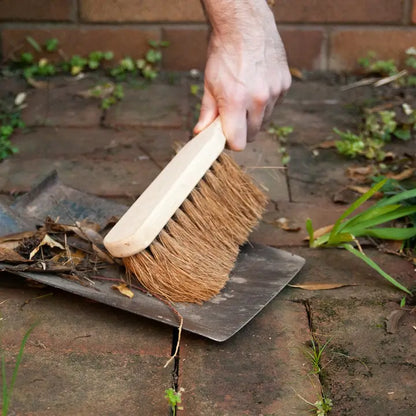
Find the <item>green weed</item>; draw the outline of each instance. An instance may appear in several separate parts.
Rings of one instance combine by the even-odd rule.
[[[181,390],[177,392],[172,388],[170,388],[165,390],[165,398],[167,399],[172,411],[172,416],[176,416],[176,411],[177,409],[181,410],[181,408],[177,405],[181,403],[182,399],[181,397],[183,389],[179,389]]]
[[[290,156],[287,150],[287,138],[295,129],[291,126],[280,126],[273,124],[268,128],[267,132],[275,137],[279,144],[279,152],[281,156],[283,165],[286,166],[290,163]]]
[[[329,344],[330,340],[327,341],[324,345],[320,345],[320,344],[317,340],[312,337],[311,342],[311,348],[306,350],[305,353],[306,355],[310,360],[312,364],[313,368],[313,374],[318,374],[320,373],[322,369],[322,365],[321,361],[323,353],[328,344]]]
[[[416,197],[416,189],[407,190],[387,198],[382,199],[360,213],[352,217],[349,216],[386,184],[387,178],[379,182],[368,191],[349,206],[337,220],[330,231],[317,238],[314,237],[314,231],[311,220],[307,218],[306,225],[310,240],[310,247],[339,247],[344,248],[351,253],[362,260],[376,271],[392,284],[399,289],[410,295],[413,295],[409,290],[384,271],[371,259],[364,254],[358,242],[357,238],[362,237],[371,237],[383,239],[404,241],[416,236],[416,227],[405,228],[385,227],[379,227],[379,226],[394,220],[400,219],[416,213],[416,205],[406,206],[402,205],[409,199]],[[352,244],[357,245],[358,249],[354,248]]]
[[[396,119],[396,113],[393,111],[381,111],[375,112],[367,111],[364,113],[362,125],[357,134],[349,131],[344,131],[334,128],[334,132],[342,139],[335,142],[336,146],[339,153],[352,158],[363,156],[371,160],[382,161],[385,157],[384,146],[393,139],[397,139],[405,141],[411,139],[412,131],[416,131],[416,109],[411,108],[408,104],[402,106],[405,117],[400,123]]]
[[[15,365],[10,382],[10,384],[7,384],[6,366],[4,354],[2,356],[2,401],[3,405],[2,410],[2,416],[7,416],[14,387],[16,381],[17,375],[23,356],[24,348],[29,337],[32,332],[37,324],[33,324],[30,328],[25,334],[21,342],[21,343],[18,355],[16,359]]]
[[[0,103],[0,161],[1,161],[14,154],[18,152],[18,149],[12,145],[10,138],[17,129],[21,129],[25,127],[25,123],[21,120],[21,105],[19,95],[18,95],[13,103],[9,103],[5,101],[1,100]]]

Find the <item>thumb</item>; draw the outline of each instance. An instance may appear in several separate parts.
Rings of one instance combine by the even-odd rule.
[[[202,99],[200,112],[199,119],[197,123],[194,128],[194,134],[198,134],[212,123],[218,115],[218,109],[216,101],[210,91],[206,88]]]

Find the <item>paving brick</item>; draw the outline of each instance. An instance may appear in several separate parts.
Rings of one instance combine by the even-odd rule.
[[[139,414],[156,415],[168,414],[168,408],[164,393],[165,389],[170,387],[170,374],[163,368],[164,360],[138,355],[86,354],[75,353],[67,354],[54,354],[37,350],[34,354],[26,352],[17,379],[10,408],[16,414],[38,416],[51,416],[58,415],[67,416],[78,415],[83,416],[94,415],[115,415],[120,414],[131,416]],[[13,362],[9,362],[8,368],[11,374]]]
[[[81,156],[88,159],[111,160],[115,162],[124,161],[132,161],[151,160],[155,162],[157,166],[162,167],[174,156],[174,143],[187,140],[189,136],[188,132],[180,130],[145,129],[132,131],[126,130],[121,131],[103,128],[91,129],[87,128],[45,127],[38,127],[26,132],[17,133],[13,137],[13,144],[18,147],[19,151],[14,157],[19,159],[44,158],[59,158],[68,159]]]
[[[145,189],[157,175],[160,170],[153,162],[147,159],[136,161],[126,161],[119,163],[109,160],[73,159],[68,160],[56,159],[37,158],[26,160],[10,158],[0,164],[0,189],[4,192],[26,192],[46,177],[55,169],[64,184],[88,193],[108,197],[129,196],[134,199]]]
[[[305,224],[307,218],[311,218],[315,229],[328,225],[333,224],[346,208],[330,203],[320,203],[319,206],[308,203],[295,203],[284,201],[279,201],[275,204],[277,209],[272,209],[273,207],[269,205],[269,210],[266,212],[257,228],[253,231],[250,237],[250,241],[276,247],[304,246],[307,244],[304,239],[307,235]],[[278,219],[287,219],[292,231],[286,231],[278,225]],[[295,231],[298,227],[300,231]]]
[[[1,329],[2,335],[2,348],[11,351],[15,351],[19,347],[22,335],[34,322],[39,322],[28,345],[28,351],[34,352],[39,350],[40,346],[47,351],[67,354],[72,353],[128,354],[169,358],[171,346],[171,328],[151,320],[82,298],[50,287],[38,288],[30,288],[25,280],[14,276],[3,274],[5,281],[0,290],[2,298],[9,300],[2,307],[3,324]]]
[[[71,21],[75,19],[76,2],[73,0],[62,0],[51,2],[47,0],[21,0],[17,2],[12,0],[4,0],[0,2],[0,20],[6,20],[43,21]]]
[[[205,66],[208,42],[208,29],[206,28],[201,29],[189,28],[163,28],[162,33],[163,39],[169,41],[169,47],[163,51],[163,68],[167,70],[184,70],[197,69],[202,70]]]
[[[403,14],[403,0],[368,0],[364,1],[356,0],[351,0],[347,2],[340,0],[278,0],[273,8],[277,21],[284,22],[297,22],[302,23],[313,22],[332,23],[336,22],[345,23],[349,22],[354,23],[401,23]]]
[[[186,122],[188,98],[188,91],[184,86],[152,84],[147,87],[140,89],[128,89],[125,93],[123,100],[117,105],[109,109],[104,124],[114,127],[132,128],[145,127],[170,128],[184,128]]]
[[[306,259],[306,263],[298,275],[292,280],[290,284],[310,284],[314,283],[349,284],[353,285],[330,290],[311,291],[287,287],[279,296],[283,299],[302,301],[309,299],[322,299],[343,300],[347,299],[372,300],[384,303],[388,300],[392,300],[398,303],[405,293],[397,289],[368,265],[352,254],[343,249],[311,249],[307,247],[292,247],[287,250]],[[408,261],[398,256],[381,252],[373,248],[364,246],[364,252],[379,265],[382,269],[408,288],[414,288],[416,284],[416,276],[413,265]]]
[[[320,29],[299,29],[301,28],[291,29],[284,28],[279,30],[281,36],[286,50],[289,65],[301,69],[307,69],[324,70],[326,64],[325,59],[324,40],[324,32]]]
[[[349,181],[345,174],[347,168],[352,164],[349,160],[336,153],[333,149],[320,149],[317,155],[312,150],[299,145],[295,144],[288,146],[291,159],[288,169],[288,177],[291,194],[291,200],[294,202],[304,202],[308,201],[319,204],[332,201],[333,196],[348,185]]]
[[[318,386],[314,377],[309,375],[310,369],[302,349],[310,338],[304,305],[276,300],[270,304],[247,326],[225,343],[218,344],[185,334],[182,340],[180,369],[180,384],[185,390],[183,397],[184,415],[217,416],[230,415],[253,415],[268,414],[272,415],[293,414],[302,414],[308,410],[308,406],[297,396],[297,392],[307,399],[315,401]]]
[[[21,116],[26,126],[30,127],[33,126],[44,125],[47,116],[48,108],[48,89],[40,89],[38,90],[26,90],[27,97],[26,98],[26,107],[22,111]]]
[[[310,301],[313,320],[317,333],[322,334],[322,339],[330,341],[323,355],[324,372],[323,377],[325,388],[334,405],[332,413],[336,415],[348,414],[355,416],[367,414],[387,414],[402,415],[411,414],[416,405],[413,392],[416,387],[415,369],[416,361],[416,342],[413,327],[416,323],[415,315],[408,311],[403,311],[404,316],[400,319],[395,333],[387,333],[385,325],[387,317],[394,311],[399,309],[398,303],[348,299],[336,301],[327,299]]]
[[[289,201],[289,195],[285,173],[281,161],[278,144],[272,136],[262,131],[256,138],[254,142],[248,144],[244,152],[231,152],[232,157],[237,161],[243,169],[249,173],[266,193],[271,200],[276,201]]]
[[[378,29],[339,29],[332,32],[330,38],[330,47],[331,53],[329,63],[329,69],[337,71],[344,70],[353,70],[358,68],[357,60],[361,57],[366,56],[369,51],[374,51],[379,59],[394,59],[402,65],[405,58],[405,50],[416,43],[416,29]]]
[[[81,18],[86,21],[97,22],[158,22],[162,21],[175,22],[197,22],[205,20],[201,5],[198,0],[177,0],[174,2],[168,2],[161,0],[118,0],[114,2],[102,2],[98,0],[81,0],[80,4]]]
[[[126,56],[137,58],[144,56],[149,47],[148,40],[160,40],[160,30],[152,27],[146,28],[119,27],[75,26],[41,28],[37,26],[32,26],[25,28],[4,28],[1,33],[2,55],[7,58],[18,57],[21,52],[28,51],[34,52],[33,48],[25,40],[27,36],[32,36],[38,43],[43,44],[47,39],[56,38],[59,40],[60,49],[69,57],[75,54],[84,56],[93,51],[99,50],[104,51],[113,51],[115,63],[116,61]],[[46,55],[50,60],[62,61],[62,56],[57,53],[49,53]],[[40,56],[35,53],[36,57]]]

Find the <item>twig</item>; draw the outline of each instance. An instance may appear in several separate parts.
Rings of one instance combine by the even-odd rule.
[[[374,83],[374,87],[379,87],[390,83],[395,81],[400,78],[407,75],[408,73],[407,69],[403,70],[398,73],[388,77],[386,77]]]

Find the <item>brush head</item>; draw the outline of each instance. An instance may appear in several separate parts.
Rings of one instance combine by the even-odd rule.
[[[249,234],[258,222],[268,200],[246,173],[227,154],[222,153],[207,172],[149,247],[137,254],[122,258],[129,276],[135,278],[150,292],[174,302],[187,302],[200,303],[209,299],[220,292],[225,285],[239,253],[239,248],[247,239]]]

